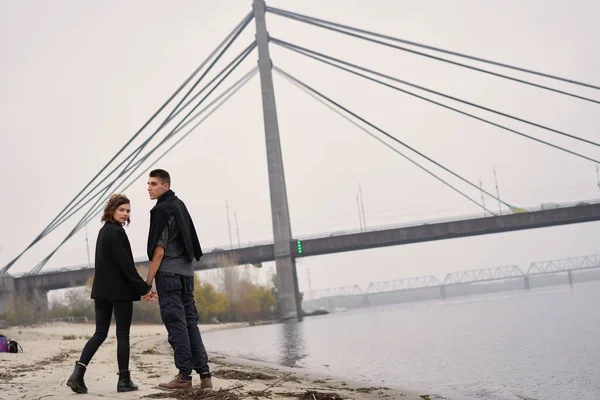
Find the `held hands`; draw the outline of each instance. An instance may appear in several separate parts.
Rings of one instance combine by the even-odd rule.
[[[147,301],[156,301],[157,298],[158,300],[158,296],[156,292],[152,289],[147,293],[147,294],[141,297],[142,300]]]
[[[157,298],[158,300],[158,295],[154,289],[151,289],[147,294],[141,297],[142,300],[147,301],[156,301]],[[149,276],[148,276],[146,280],[146,283],[151,287],[152,287],[154,279]]]

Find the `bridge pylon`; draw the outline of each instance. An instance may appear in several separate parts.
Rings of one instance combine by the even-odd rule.
[[[265,14],[266,8],[264,0],[253,0],[253,6],[258,54],[258,65],[260,75],[268,170],[272,219],[274,238],[274,251],[277,274],[277,285],[279,313],[281,318],[288,318],[296,315],[300,322],[302,319],[301,303],[295,261],[291,251],[292,235],[283,164],[272,74],[272,63],[269,51],[269,36],[267,31]]]

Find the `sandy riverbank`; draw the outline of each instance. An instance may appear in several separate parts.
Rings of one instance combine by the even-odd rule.
[[[97,399],[183,398],[188,399],[202,398],[223,399],[257,398],[288,399],[373,399],[378,398],[411,400],[424,399],[443,399],[439,396],[422,397],[416,394],[377,387],[362,387],[345,382],[337,381],[326,376],[318,377],[297,369],[292,370],[243,362],[219,356],[211,356],[210,362],[214,377],[215,392],[210,394],[164,392],[155,387],[160,382],[170,380],[176,373],[173,363],[172,351],[166,339],[166,331],[163,325],[136,325],[132,327],[131,344],[131,362],[132,378],[140,387],[139,392],[117,393],[116,341],[113,326],[106,341],[91,362],[85,380],[90,392],[82,398]],[[14,327],[0,331],[4,335],[21,342],[25,353],[14,354],[0,353],[0,399],[64,399],[77,395],[64,385],[86,341],[86,336],[93,333],[94,325],[58,323],[29,327]],[[202,332],[235,327],[240,324],[201,325]],[[200,383],[196,375],[193,383]]]

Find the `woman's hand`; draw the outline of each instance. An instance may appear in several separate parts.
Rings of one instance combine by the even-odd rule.
[[[141,297],[142,300],[147,301],[156,301],[157,298],[158,300],[158,296],[156,292],[152,289],[147,293],[147,294]]]

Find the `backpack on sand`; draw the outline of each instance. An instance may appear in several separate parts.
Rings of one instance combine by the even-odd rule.
[[[20,344],[17,342],[13,340],[10,340],[8,344],[8,352],[11,353],[16,353],[23,352],[23,350]]]
[[[0,334],[0,353],[7,352],[9,352],[9,340],[5,336]]]

